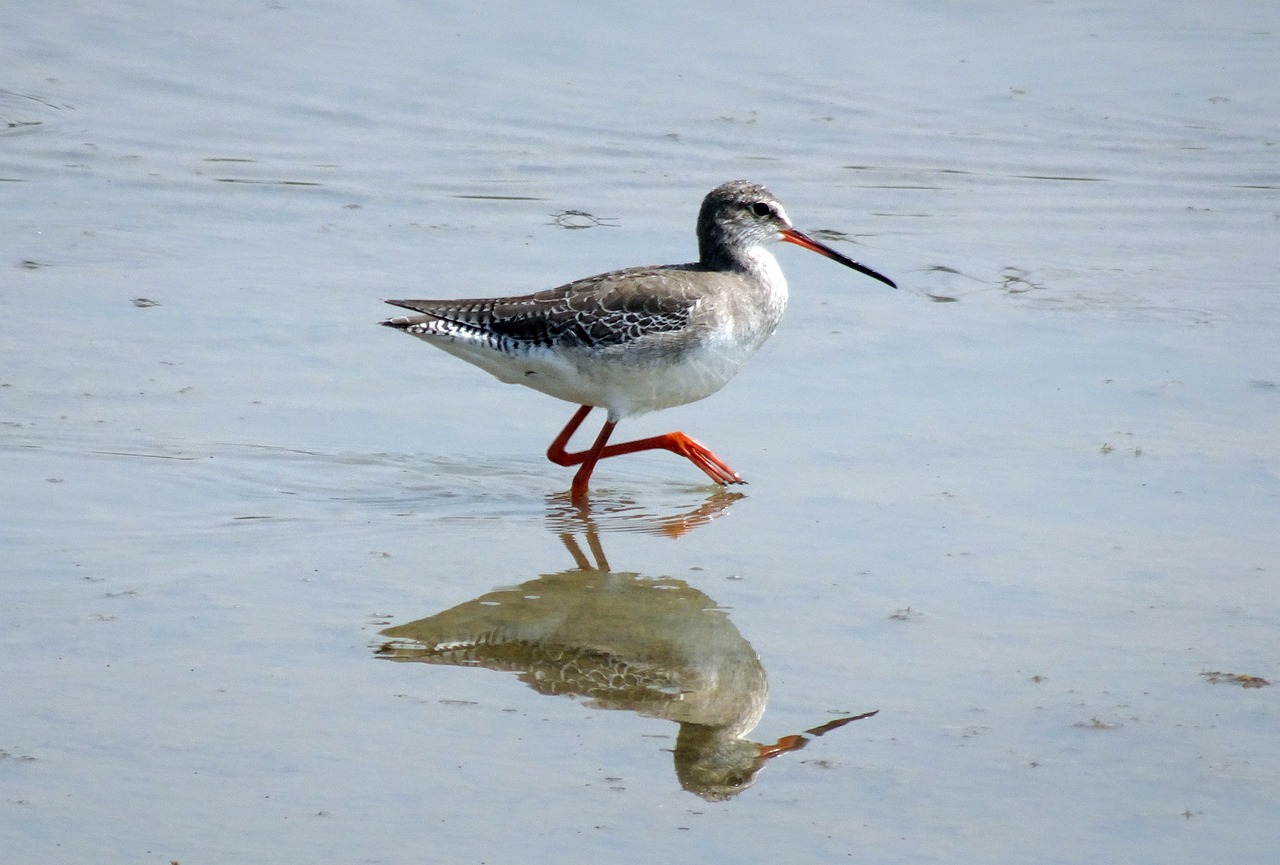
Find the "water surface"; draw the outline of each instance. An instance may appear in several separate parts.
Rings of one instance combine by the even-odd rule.
[[[1243,687],[1280,679],[1276,528],[1280,514],[1280,297],[1276,290],[1280,15],[1258,3],[1180,4],[1157,12],[1119,4],[739,4],[736,12],[614,3],[497,11],[428,3],[81,3],[16,5],[5,17],[0,85],[0,634],[0,844],[11,862],[788,861],[1272,861],[1278,781],[1276,687]],[[766,183],[801,227],[900,282],[897,293],[792,248],[778,251],[794,296],[781,330],[734,384],[703,403],[627,422],[620,436],[686,429],[751,481],[738,496],[717,492],[683,461],[656,453],[602,463],[586,518],[564,506],[569,474],[541,457],[572,407],[520,390],[379,326],[383,298],[523,293],[617,266],[689,260],[700,196],[735,176]],[[711,656],[765,676],[729,739],[770,744],[835,719],[880,710],[771,759],[734,795],[705,797],[681,782],[672,712],[543,693],[511,670],[385,661],[386,632],[567,573],[682,599],[714,622]],[[663,638],[714,669],[683,625]]]

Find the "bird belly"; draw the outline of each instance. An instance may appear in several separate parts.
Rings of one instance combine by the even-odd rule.
[[[427,340],[441,349],[480,368],[504,382],[522,385],[573,404],[606,407],[612,420],[694,402],[717,392],[736,374],[756,346],[747,348],[728,340],[707,340],[677,351],[666,347],[645,348],[632,344],[590,348],[548,348],[537,345],[509,346],[503,350],[462,340],[434,338]]]

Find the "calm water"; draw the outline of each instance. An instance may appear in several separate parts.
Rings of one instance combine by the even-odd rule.
[[[1280,13],[1269,4],[1026,4],[1000,3],[738,4],[734,16],[685,4],[514,5],[497,11],[439,3],[19,3],[0,26],[0,640],[0,846],[11,863],[792,861],[959,862],[1272,862],[1280,787],[1280,687],[1241,687],[1280,679],[1280,355],[1276,249],[1280,247]],[[691,259],[695,210],[706,189],[737,176],[768,184],[798,224],[901,283],[897,293],[793,248],[778,251],[794,294],[784,326],[737,381],[712,400],[626,423],[630,437],[685,428],[750,479],[740,496],[718,492],[666,453],[609,461],[598,468],[589,515],[565,507],[569,474],[541,457],[572,407],[514,388],[376,323],[384,298],[525,292],[613,267]],[[431,643],[519,632],[521,650],[427,652]],[[759,764],[740,751],[802,735],[806,746]],[[825,722],[876,710],[880,713],[817,736]]]

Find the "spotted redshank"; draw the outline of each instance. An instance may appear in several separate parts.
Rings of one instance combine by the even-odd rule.
[[[480,668],[517,673],[522,682],[543,695],[576,697],[592,708],[629,711],[678,723],[673,752],[676,771],[683,788],[711,801],[723,800],[748,788],[769,759],[804,747],[813,738],[877,713],[837,718],[799,734],[784,736],[775,743],[758,743],[746,738],[765,712],[768,690],[765,671],[755,650],[712,598],[681,580],[667,577],[653,578],[609,569],[596,530],[588,524],[586,541],[593,563],[570,533],[560,535],[577,567],[497,590],[433,615],[381,631],[389,640],[378,649],[378,656],[393,661]]]
[[[686,457],[718,484],[744,483],[741,476],[699,442],[679,431],[610,446],[609,438],[622,418],[701,400],[721,389],[777,328],[789,299],[786,279],[766,244],[783,241],[805,248],[896,288],[895,282],[795,229],[778,200],[762,186],[738,179],[714,188],[703,200],[697,222],[699,259],[696,263],[620,269],[524,296],[449,300],[390,300],[385,302],[420,313],[380,322],[415,336],[489,372],[503,382],[517,383],[581,406],[546,451],[549,459],[560,466],[579,466],[571,484],[571,500],[585,503],[591,474],[598,460],[657,448]],[[565,448],[594,406],[607,409],[607,420],[590,448],[572,453]]]

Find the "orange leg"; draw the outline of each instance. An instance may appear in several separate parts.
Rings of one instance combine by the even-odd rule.
[[[549,446],[547,456],[549,460],[559,465],[567,467],[580,463],[585,457],[585,452],[569,453],[564,449],[571,438],[594,407],[585,404],[579,408],[570,420]]]
[[[648,450],[663,449],[686,457],[714,481],[721,484],[745,483],[739,475],[703,445],[682,432],[672,432],[648,438],[612,445],[607,444],[617,422],[606,421],[591,448],[585,451],[568,452],[565,447],[591,410],[592,406],[581,406],[549,447],[547,453],[548,459],[562,466],[581,465],[572,482],[571,497],[574,501],[585,500],[589,479],[596,463],[601,459]]]

